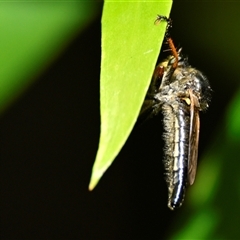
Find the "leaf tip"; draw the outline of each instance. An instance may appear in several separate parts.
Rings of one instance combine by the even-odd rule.
[[[88,188],[90,192],[91,191],[96,187],[96,186],[101,178],[105,171],[97,169],[96,171],[96,167],[94,167],[92,173],[92,174]]]
[[[98,182],[98,181],[95,180],[94,182],[91,178],[88,188],[88,190],[91,191],[95,188]]]

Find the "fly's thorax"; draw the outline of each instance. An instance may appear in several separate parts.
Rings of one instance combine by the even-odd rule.
[[[174,72],[171,78],[170,82],[170,86],[173,91],[178,93],[178,96],[181,97],[185,98],[189,97],[189,91],[190,89],[197,98],[200,106],[198,110],[202,111],[206,110],[210,101],[211,89],[208,81],[206,77],[198,70],[189,66],[186,67],[178,67]]]

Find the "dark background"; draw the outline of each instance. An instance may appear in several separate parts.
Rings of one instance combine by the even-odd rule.
[[[88,186],[92,167],[98,146],[100,127],[99,94],[100,61],[101,53],[101,7],[100,5],[98,18],[66,48],[65,52],[48,68],[22,97],[10,107],[0,119],[0,186],[1,190],[0,205],[1,220],[0,231],[0,239],[157,239],[166,238],[172,232],[172,225],[178,215],[188,211],[187,199],[180,210],[172,212],[167,207],[167,188],[163,178],[163,169],[161,161],[163,152],[161,115],[134,130],[113,164],[94,191],[88,192]],[[224,5],[218,9],[208,3],[189,4],[185,2],[173,4],[171,16],[173,20],[172,36],[177,46],[183,46],[183,52],[189,56],[189,62],[206,74],[213,88],[213,98],[209,111],[201,116],[200,157],[205,149],[214,139],[214,135],[223,120],[227,106],[239,84],[237,78],[236,63],[240,61],[231,57],[235,48],[230,46],[240,39],[237,29],[230,27],[236,8],[232,3],[227,10]],[[229,18],[225,16],[228,9],[232,14]]]

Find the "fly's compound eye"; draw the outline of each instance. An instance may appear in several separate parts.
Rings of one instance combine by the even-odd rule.
[[[198,97],[200,104],[201,111],[202,110],[206,110],[208,107],[208,103],[210,102],[211,90],[209,83],[206,77],[199,71],[194,71],[193,76],[192,74],[193,84],[193,90],[194,94]]]
[[[194,84],[194,91],[200,94],[202,93],[202,83],[204,79],[199,74],[195,74],[191,77],[195,80],[193,80]]]

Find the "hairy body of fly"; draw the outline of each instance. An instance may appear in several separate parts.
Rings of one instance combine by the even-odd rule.
[[[187,59],[182,57],[180,48],[178,55],[178,65],[174,68],[175,57],[171,56],[156,67],[155,72],[140,114],[143,115],[156,115],[161,111],[163,115],[164,131],[163,138],[165,142],[164,156],[164,161],[166,180],[168,187],[168,207],[172,210],[181,206],[184,199],[186,185],[193,185],[195,177],[197,165],[197,159],[199,132],[200,125],[199,118],[199,111],[207,109],[211,90],[207,79],[202,73],[189,65]]]

